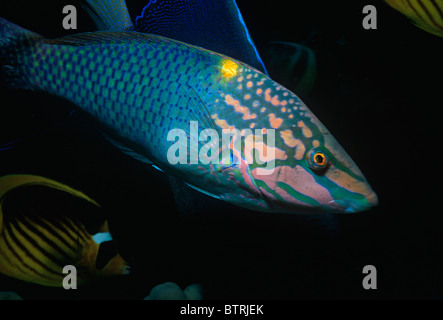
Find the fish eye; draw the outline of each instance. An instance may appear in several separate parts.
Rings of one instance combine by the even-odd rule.
[[[222,76],[226,78],[230,78],[236,75],[237,75],[237,73],[238,65],[234,62],[230,60],[226,59],[227,60],[224,60],[222,64],[221,69]]]
[[[326,154],[320,150],[316,149],[309,151],[307,158],[308,158],[308,163],[311,169],[319,173],[324,171],[329,165],[329,160]]]
[[[322,166],[326,164],[326,156],[322,153],[318,152],[314,154],[313,159],[316,165]]]

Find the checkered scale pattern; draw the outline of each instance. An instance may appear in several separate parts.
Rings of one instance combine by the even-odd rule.
[[[171,129],[189,127],[189,120],[182,115],[194,112],[190,103],[185,99],[189,99],[189,87],[194,87],[196,82],[209,78],[215,68],[208,67],[216,64],[215,59],[220,58],[215,55],[202,55],[199,51],[176,42],[172,45],[167,39],[149,35],[145,35],[128,32],[116,33],[103,32],[47,41],[37,46],[35,52],[27,58],[26,63],[22,65],[32,83],[40,89],[65,98],[79,106],[104,124],[137,144],[157,150],[165,145],[166,137]]]

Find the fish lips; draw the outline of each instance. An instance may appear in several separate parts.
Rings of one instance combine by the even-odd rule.
[[[377,206],[379,202],[377,194],[373,191],[371,191],[362,198],[357,200],[353,199],[340,199],[331,201],[327,204],[332,205],[337,205],[341,208],[336,213],[355,213],[367,211]]]

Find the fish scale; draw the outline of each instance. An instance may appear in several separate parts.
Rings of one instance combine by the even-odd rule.
[[[127,47],[111,45],[93,47],[85,49],[75,47],[61,48],[57,46],[51,46],[45,49],[43,55],[52,56],[54,51],[62,49],[64,53],[60,56],[58,61],[44,61],[42,76],[37,81],[42,82],[44,77],[53,79],[45,89],[56,95],[64,95],[64,91],[57,84],[62,82],[64,87],[72,88],[65,96],[78,105],[82,105],[86,111],[96,114],[101,122],[111,126],[129,138],[132,134],[132,128],[142,127],[139,119],[143,119],[145,126],[153,123],[158,119],[170,119],[170,126],[165,125],[158,127],[163,129],[160,136],[166,134],[174,125],[167,108],[163,108],[163,104],[155,103],[168,94],[163,88],[173,88],[176,83],[176,72],[166,68],[165,58],[166,54],[157,49],[150,50],[145,46],[131,47],[132,59],[128,62],[116,62],[117,57],[127,59]],[[79,65],[72,70],[70,77],[63,78],[58,67],[68,64],[79,53],[85,56],[80,60]],[[100,60],[93,64],[88,63],[94,59],[103,48],[105,54],[110,54],[110,58],[102,61],[103,68],[107,70],[104,75],[97,77],[97,66]],[[138,83],[132,83],[132,76],[139,72],[140,66],[144,66],[148,76]],[[139,139],[148,139],[153,142],[154,135],[149,130],[144,130],[138,134],[143,135]],[[177,51],[168,55],[168,59],[177,59]],[[124,112],[122,106],[132,106]],[[36,65],[40,67],[43,63],[39,61]],[[187,81],[189,77],[181,79]],[[132,94],[134,89],[137,95]],[[96,90],[90,91],[91,87]]]

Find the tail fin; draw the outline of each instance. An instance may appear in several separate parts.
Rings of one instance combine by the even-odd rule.
[[[24,88],[28,86],[20,76],[17,66],[19,53],[23,51],[36,39],[43,39],[43,37],[33,32],[29,31],[14,24],[5,19],[0,17],[0,80],[9,86],[12,87]]]
[[[99,30],[126,31],[130,31],[134,29],[129,13],[124,0],[111,0],[107,1],[97,0],[82,0],[80,2],[82,6],[88,13],[93,20]]]

